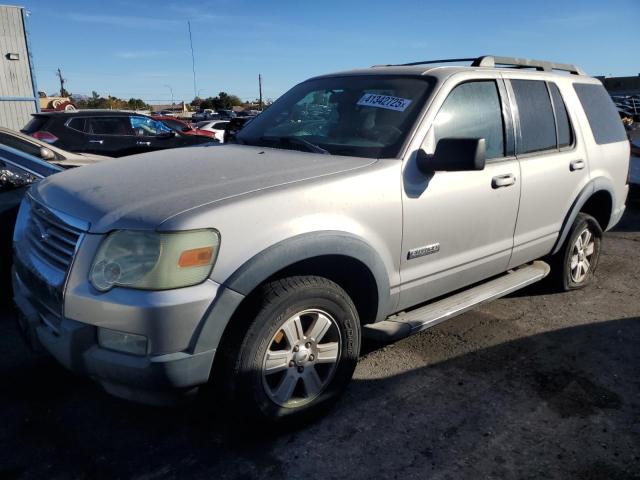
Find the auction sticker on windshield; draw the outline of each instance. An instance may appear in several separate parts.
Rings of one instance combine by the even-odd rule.
[[[413,100],[398,97],[368,93],[363,95],[357,103],[357,105],[382,108],[401,112],[405,111],[412,101]]]

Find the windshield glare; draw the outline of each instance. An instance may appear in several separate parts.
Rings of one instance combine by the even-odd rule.
[[[393,158],[398,156],[400,149],[435,82],[432,77],[410,77],[379,75],[320,78],[302,83],[293,88],[239,132],[235,141],[243,144],[310,151],[314,151],[313,145],[332,154],[376,158]],[[287,141],[293,138],[306,141]]]

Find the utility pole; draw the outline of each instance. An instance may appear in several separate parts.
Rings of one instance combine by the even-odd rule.
[[[258,77],[259,85],[259,106],[261,112],[263,109],[262,89],[262,82],[261,75],[260,73]]]
[[[65,80],[62,75],[61,69],[59,68],[58,67],[56,75],[59,79],[60,83],[60,96],[62,97],[66,96],[64,86]]]
[[[166,87],[170,90],[171,94],[171,109],[173,110],[174,101],[173,90],[171,86],[169,85],[165,85],[165,87]]]
[[[192,61],[193,83],[194,92],[194,96],[197,96],[196,73],[195,68],[195,58],[193,48],[192,35],[191,30],[190,21],[188,21],[188,28],[190,44]]]

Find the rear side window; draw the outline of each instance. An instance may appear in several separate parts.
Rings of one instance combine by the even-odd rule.
[[[76,130],[80,132],[85,132],[85,130],[86,118],[78,117],[74,118],[73,118],[66,123],[67,127]]]
[[[574,84],[574,88],[585,112],[596,143],[600,145],[605,144],[623,141],[627,140],[626,133],[617,111],[610,97],[602,85],[590,84]]]
[[[128,117],[94,117],[89,119],[89,133],[101,135],[133,135],[130,121]]]
[[[218,122],[212,126],[212,128],[222,130],[224,130],[228,122]]]
[[[521,140],[517,146],[517,153],[532,153],[556,148],[556,136],[554,115],[546,83],[542,81],[532,80],[510,80],[514,92],[520,119]]]
[[[486,143],[486,151],[487,159],[504,157],[504,129],[502,115],[501,104],[497,86],[494,81],[476,81],[459,85],[450,93],[439,111],[434,123],[434,135],[436,146],[438,141],[443,138],[484,138]]]
[[[573,134],[570,122],[566,108],[557,85],[549,82],[549,88],[553,102],[553,106],[557,124],[558,148],[569,146],[573,143]]]

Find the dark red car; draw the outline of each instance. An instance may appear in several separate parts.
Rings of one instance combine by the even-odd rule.
[[[161,121],[169,127],[174,130],[186,135],[196,135],[210,137],[215,138],[215,134],[212,132],[195,128],[189,123],[171,116],[159,115],[152,115],[153,119]]]

